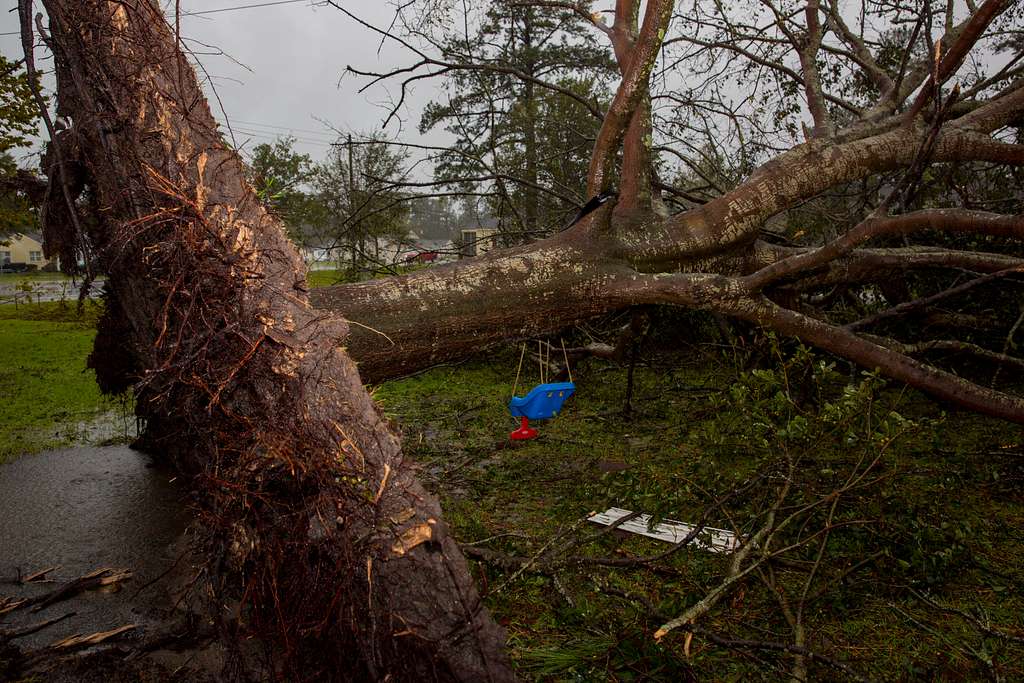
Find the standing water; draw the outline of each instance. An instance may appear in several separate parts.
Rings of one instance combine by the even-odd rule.
[[[1,616],[3,628],[17,628],[75,611],[76,616],[17,642],[21,648],[35,648],[74,634],[87,634],[136,623],[139,635],[157,626],[172,610],[169,577],[185,546],[181,539],[189,517],[182,503],[183,492],[163,469],[153,466],[149,458],[124,446],[100,448],[80,447],[23,457],[0,467],[0,597],[26,598],[48,592],[64,582],[104,567],[130,570],[134,575],[115,592],[88,591],[34,613],[24,608]],[[46,576],[55,583],[19,584],[15,579],[49,567],[59,567]]]

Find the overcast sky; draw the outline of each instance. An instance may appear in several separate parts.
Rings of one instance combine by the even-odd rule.
[[[378,37],[333,7],[313,7],[309,0],[272,0],[181,0],[181,12],[204,12],[182,18],[182,35],[197,42],[190,45],[195,51],[212,52],[199,43],[214,46],[231,56],[199,55],[212,77],[240,144],[248,140],[247,148],[289,132],[299,139],[297,149],[321,159],[336,136],[320,119],[346,132],[379,129],[387,113],[388,91],[378,86],[363,94],[356,92],[366,82],[350,75],[342,77],[346,64],[371,71],[408,64],[412,55],[389,40],[382,48]],[[423,105],[440,94],[441,83],[426,81],[416,88],[402,113],[405,120],[401,128],[392,122],[387,131],[391,136],[418,137],[416,130]],[[387,28],[393,18],[393,7],[385,0],[346,0],[344,6],[369,23]],[[19,35],[0,35],[0,51],[11,60],[22,55]],[[0,34],[18,32],[17,14],[13,11],[0,14]],[[40,69],[48,69],[52,64],[41,49],[36,51]],[[16,6],[14,0],[1,0],[5,10]],[[218,120],[223,118],[215,102],[211,102]],[[432,134],[433,142],[444,141],[443,134]]]

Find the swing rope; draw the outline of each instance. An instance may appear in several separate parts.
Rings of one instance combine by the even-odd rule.
[[[538,355],[541,385],[546,383],[546,376],[545,367],[550,361],[551,344],[547,344],[547,349],[539,339],[538,342]],[[526,343],[524,342],[521,347],[521,352],[512,391],[512,398],[516,398],[516,394],[526,351]],[[560,339],[565,365],[570,382],[574,382],[565,344],[564,339]]]
[[[563,354],[570,383],[574,382],[572,375],[571,368],[570,364],[568,360],[566,348],[564,342],[564,338],[560,338]]]
[[[545,383],[544,361],[544,354],[542,341],[538,339],[538,359],[539,365],[540,383],[543,384]]]
[[[512,398],[515,398],[519,379],[522,366],[525,354],[526,346],[525,342],[522,344],[522,348],[516,375],[512,392]]]

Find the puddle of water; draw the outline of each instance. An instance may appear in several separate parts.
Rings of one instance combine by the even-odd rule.
[[[74,426],[70,427],[66,436],[75,443],[96,446],[111,445],[121,443],[129,443],[138,437],[135,417],[129,412],[121,410],[111,410],[85,421],[79,421]]]
[[[138,435],[136,419],[128,410],[116,409],[97,413],[85,413],[88,417],[83,420],[78,418],[82,413],[68,414],[65,419],[45,429],[26,429],[16,436],[24,445],[23,452],[13,455],[9,460],[24,457],[24,452],[30,452],[41,444],[45,444],[51,448],[58,448],[68,445],[74,444],[84,447],[88,446],[99,447],[128,444],[134,441]]]
[[[1,617],[4,628],[16,628],[74,611],[78,616],[17,642],[23,647],[37,647],[74,634],[108,630],[133,622],[145,629],[157,626],[168,614],[172,605],[170,581],[154,581],[168,574],[181,555],[182,537],[190,517],[182,502],[184,492],[170,480],[171,474],[153,465],[149,458],[124,446],[105,447],[80,447],[25,456],[0,467],[0,578],[7,579],[57,565],[61,566],[50,577],[63,582],[103,567],[130,569],[135,575],[117,594],[88,592],[35,613],[22,609]],[[22,585],[2,583],[0,594],[10,597],[28,597],[52,590],[57,584]],[[153,581],[153,585],[139,593],[139,589]]]

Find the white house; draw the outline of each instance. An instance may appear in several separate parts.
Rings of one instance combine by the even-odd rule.
[[[51,261],[45,258],[42,243],[42,236],[37,233],[26,233],[22,234],[13,234],[6,237],[0,237],[0,263],[27,264],[41,270],[46,268],[50,265]]]

